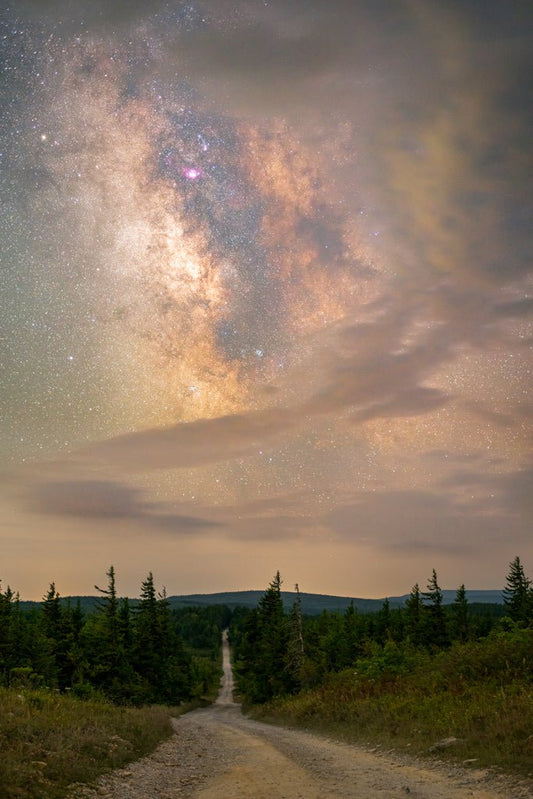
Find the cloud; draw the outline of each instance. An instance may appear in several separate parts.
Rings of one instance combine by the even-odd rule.
[[[25,503],[33,513],[59,517],[70,517],[99,522],[125,520],[136,522],[142,525],[171,532],[193,532],[218,526],[217,522],[189,515],[160,512],[166,508],[165,503],[157,503],[146,502],[143,498],[143,491],[136,487],[127,486],[116,481],[64,479],[66,480],[37,483],[26,486]]]
[[[449,401],[450,395],[421,384],[434,374],[442,364],[454,356],[457,337],[445,324],[416,329],[416,313],[396,309],[371,324],[352,325],[340,331],[337,348],[328,350],[328,365],[323,364],[327,375],[325,383],[303,406],[306,413],[326,413],[349,407],[359,410],[354,418],[361,421],[375,417],[393,415],[406,416],[429,412]]]
[[[353,419],[357,422],[363,422],[371,419],[382,418],[397,418],[413,416],[429,413],[442,407],[451,400],[451,396],[435,389],[418,386],[411,390],[399,391],[395,397],[389,401],[381,403],[375,403],[364,410],[354,414]]]
[[[65,480],[54,482],[45,482],[32,486],[29,492],[29,506],[33,512],[54,515],[72,516],[103,519],[132,518],[145,515],[147,508],[141,497],[142,493],[139,489],[123,485],[115,481],[87,480]]]
[[[341,539],[368,545],[375,549],[402,552],[425,550],[440,554],[471,555],[481,547],[500,540],[502,524],[506,522],[500,507],[489,513],[483,513],[483,505],[475,501],[469,505],[460,502],[455,494],[439,490],[397,490],[377,492],[356,497],[354,502],[341,505],[325,517],[324,521]]]
[[[102,461],[107,465],[135,471],[169,468],[188,468],[247,456],[256,452],[258,447],[295,428],[299,422],[295,412],[285,409],[268,409],[261,411],[237,414],[182,424],[167,428],[148,430],[116,437],[96,444],[80,452],[80,458],[95,462]]]

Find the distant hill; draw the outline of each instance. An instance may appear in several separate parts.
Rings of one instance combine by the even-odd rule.
[[[255,608],[264,594],[264,590],[250,590],[201,594],[195,594],[171,596],[167,598],[171,607],[219,605],[225,605],[230,608],[240,607]],[[300,595],[303,612],[308,615],[320,615],[323,611],[342,612],[353,602],[355,608],[362,613],[376,612],[382,607],[384,599],[370,599],[308,593],[302,592]],[[466,595],[470,604],[503,604],[503,596],[500,590],[467,590]],[[75,597],[62,597],[63,604],[69,602],[73,608],[79,600],[83,613],[92,613],[102,597],[91,596]],[[296,599],[296,593],[281,591],[284,607],[289,611]],[[391,608],[403,607],[409,595],[388,597]],[[456,590],[443,590],[443,604],[450,604],[455,600]],[[22,600],[19,604],[23,610],[30,610],[37,607],[42,603]],[[138,601],[133,599],[132,606]]]
[[[385,598],[379,599],[367,599],[363,598],[316,594],[300,592],[303,612],[310,615],[317,615],[326,610],[332,612],[342,612],[353,602],[356,609],[362,613],[377,612],[382,606]],[[197,594],[168,597],[172,606],[194,605],[198,606],[223,604],[231,608],[238,607],[256,607],[265,591],[251,590],[249,591],[225,592],[209,594]],[[503,596],[501,590],[465,590],[469,603],[498,604],[503,604]],[[290,610],[296,599],[296,592],[282,592],[281,594],[285,608]],[[391,607],[402,607],[410,594],[388,598]],[[456,596],[456,590],[443,590],[443,598],[444,604],[451,604]]]

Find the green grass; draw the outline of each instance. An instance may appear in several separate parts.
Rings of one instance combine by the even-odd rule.
[[[121,766],[153,751],[160,742],[172,734],[169,716],[181,714],[184,709],[172,709],[160,707],[128,708],[114,706],[102,700],[83,700],[42,690],[0,689],[0,796],[4,799],[59,799],[65,796],[70,784],[91,782],[101,773]]]
[[[383,655],[362,661],[353,669],[329,676],[321,686],[290,697],[281,698],[251,710],[254,717],[315,730],[354,742],[373,745],[379,744],[413,753],[457,761],[475,759],[475,766],[494,767],[523,776],[533,777],[533,630],[509,637],[495,636],[488,642],[458,646],[433,658],[427,655],[400,657]],[[459,739],[452,747],[431,753],[430,747],[448,736]]]

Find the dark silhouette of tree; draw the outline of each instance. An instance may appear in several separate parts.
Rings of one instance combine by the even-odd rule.
[[[353,600],[352,600],[344,612],[342,622],[341,639],[339,649],[341,657],[340,667],[345,668],[354,664],[357,658],[362,652],[362,630],[360,620],[356,609]]]
[[[303,633],[302,610],[301,600],[298,583],[295,587],[296,594],[296,598],[289,616],[288,623],[287,661],[286,666],[295,687],[300,687],[302,682],[302,671],[305,654]]]
[[[115,568],[111,565],[106,575],[108,579],[107,588],[94,587],[103,595],[99,601],[96,613],[84,630],[86,643],[88,647],[90,667],[92,671],[91,681],[116,701],[128,701],[134,692],[134,671],[126,656],[120,630],[120,601],[117,594]]]
[[[446,619],[443,607],[443,595],[438,583],[437,574],[434,568],[431,577],[428,582],[427,591],[423,593],[424,603],[424,630],[425,644],[432,649],[437,649],[445,647],[449,642],[446,625]]]
[[[526,577],[520,558],[517,555],[509,565],[509,572],[507,576],[506,586],[503,592],[505,609],[508,615],[513,621],[523,624],[527,624],[533,620],[533,597],[531,580]]]
[[[451,607],[451,617],[452,635],[454,639],[463,642],[467,641],[470,636],[470,624],[468,603],[464,583],[457,590],[455,599]]]
[[[409,639],[412,644],[417,647],[423,643],[424,636],[423,625],[423,604],[418,582],[413,587],[405,604],[406,626],[406,632]]]
[[[161,656],[160,651],[160,631],[158,623],[157,596],[151,571],[141,585],[140,601],[135,611],[135,629],[134,662],[135,669],[149,685],[156,685],[159,674]]]
[[[14,593],[8,585],[4,592],[0,591],[0,676],[3,684],[9,684],[9,677],[11,669],[16,665],[14,657],[13,646],[13,639],[12,620],[14,601]]]
[[[239,672],[241,676],[241,690],[254,702],[264,702],[275,696],[287,693],[296,688],[294,678],[287,667],[289,656],[288,650],[289,628],[281,596],[281,579],[278,571],[259,602],[257,609],[249,615],[246,625],[243,640],[239,649]]]
[[[377,615],[375,631],[375,636],[378,643],[383,644],[391,637],[392,629],[392,621],[389,598],[385,598],[382,607]]]

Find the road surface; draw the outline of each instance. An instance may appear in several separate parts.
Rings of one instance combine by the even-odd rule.
[[[242,716],[240,706],[232,700],[233,679],[226,634],[223,643],[223,679],[216,704],[172,720],[176,735],[160,746],[154,754],[102,778],[97,788],[78,791],[75,797],[98,797],[106,799],[319,799],[396,799],[403,797],[418,799],[533,799],[532,787],[490,774],[486,771],[417,760],[390,753],[380,754],[304,732],[256,722]]]

